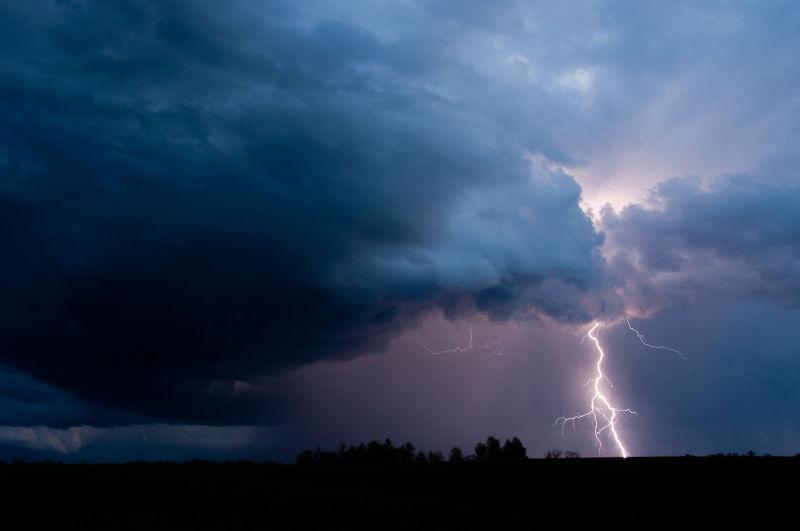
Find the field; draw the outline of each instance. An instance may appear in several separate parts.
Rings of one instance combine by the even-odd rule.
[[[70,465],[50,463],[0,464],[0,490],[3,529],[379,529],[552,528],[554,523],[569,528],[590,524],[635,525],[640,528],[685,527],[702,515],[717,522],[742,522],[743,517],[756,518],[761,523],[785,517],[782,527],[793,527],[800,458],[762,457],[679,457],[671,458],[597,459],[543,459],[511,464],[441,463],[398,465],[290,465],[243,463],[141,463],[106,465]]]

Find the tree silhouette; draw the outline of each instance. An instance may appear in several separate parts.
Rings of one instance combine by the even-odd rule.
[[[444,462],[444,458],[442,453],[439,451],[428,451],[427,456],[427,461],[431,463],[439,463]]]
[[[505,440],[502,450],[503,459],[512,461],[523,460],[527,458],[527,450],[518,437],[514,437],[510,440]]]
[[[314,454],[311,450],[307,449],[299,453],[296,460],[297,464],[305,465],[314,463],[315,462],[314,458]]]
[[[415,447],[411,442],[407,442],[399,448],[399,453],[401,462],[406,463],[413,461],[415,454]]]
[[[488,436],[486,442],[488,458],[493,461],[498,461],[502,459],[503,455],[499,439],[492,436]]]
[[[449,462],[454,463],[459,463],[464,461],[464,456],[462,450],[458,446],[454,446],[450,451],[449,456]]]
[[[479,443],[475,448],[475,456],[478,461],[498,462],[517,461],[527,459],[527,451],[519,438],[515,437],[511,439],[507,439],[501,446],[500,440],[492,436],[488,436],[485,443]]]
[[[482,461],[488,459],[488,449],[486,444],[482,443],[477,443],[475,447],[475,456],[477,460]]]

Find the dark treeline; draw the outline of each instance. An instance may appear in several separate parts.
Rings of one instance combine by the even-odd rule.
[[[519,438],[515,437],[501,442],[497,437],[489,436],[485,442],[480,442],[475,445],[473,453],[465,454],[459,446],[453,447],[446,456],[440,451],[425,451],[417,449],[410,441],[395,447],[390,439],[348,446],[345,442],[340,442],[336,450],[330,451],[306,449],[299,454],[296,461],[298,465],[318,464],[387,464],[483,462],[488,463],[503,463],[528,461],[527,450]],[[580,454],[574,451],[555,449],[550,449],[542,456],[546,459],[581,458]],[[735,453],[724,453],[709,454],[706,458],[724,458],[759,457],[757,453],[751,450],[743,454]],[[687,454],[682,458],[697,458]],[[770,454],[761,454],[760,457],[771,457]],[[795,457],[800,458],[800,452]]]
[[[349,446],[341,441],[335,451],[324,451],[319,448],[303,450],[296,458],[297,465],[318,464],[349,464],[353,463],[378,464],[456,463],[471,462],[496,463],[517,463],[537,459],[527,457],[527,450],[518,437],[514,437],[503,442],[491,435],[484,441],[476,444],[472,454],[465,454],[459,446],[453,447],[446,456],[440,451],[425,451],[417,449],[410,441],[395,447],[390,439]],[[218,460],[192,458],[180,461],[166,460],[142,461],[130,461],[110,463],[111,466],[169,467],[190,466],[218,466],[244,468],[267,465],[286,466],[286,463],[271,461],[255,461],[250,459]],[[701,456],[686,454],[681,456],[641,457],[637,460],[734,460],[748,458],[770,458],[777,457],[767,453],[760,453],[750,450],[743,453],[717,453]],[[41,468],[52,468],[79,465],[96,466],[104,463],[90,464],[86,461],[66,463],[48,458],[39,460],[28,460],[18,457],[7,461],[0,458],[0,471],[7,467],[14,468],[28,467]],[[579,458],[583,457],[578,452],[551,448],[542,455],[545,460]],[[792,457],[800,461],[800,452]],[[793,456],[777,456],[779,460]]]
[[[398,464],[419,463],[438,463],[446,461],[452,463],[468,461],[489,462],[511,462],[527,460],[527,450],[519,438],[514,437],[503,442],[490,435],[485,442],[476,443],[473,454],[467,455],[457,446],[452,448],[445,459],[443,452],[417,450],[413,444],[409,442],[395,447],[389,438],[382,442],[372,441],[366,444],[351,445],[341,442],[335,451],[325,451],[318,448],[301,452],[297,457],[297,464],[371,463],[394,463]]]

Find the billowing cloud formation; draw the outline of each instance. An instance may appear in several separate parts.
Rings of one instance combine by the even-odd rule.
[[[758,178],[751,176],[725,176],[714,180],[705,187],[694,177],[677,178],[662,183],[651,192],[648,204],[627,206],[617,213],[610,206],[602,211],[602,226],[608,235],[606,248],[610,265],[623,289],[628,306],[646,315],[674,303],[713,299],[764,299],[793,308],[800,308],[800,212],[797,207],[800,196],[800,183],[795,179]]]
[[[237,423],[265,419],[272,387],[251,385],[247,380],[317,360],[348,357],[381,347],[391,336],[436,306],[452,315],[480,311],[500,320],[539,313],[570,321],[584,321],[605,304],[586,295],[602,282],[601,237],[579,207],[580,187],[553,163],[569,160],[555,140],[559,132],[551,113],[569,106],[544,90],[531,110],[486,101],[500,94],[493,72],[472,68],[447,32],[409,29],[390,35],[352,23],[315,20],[283,3],[146,1],[111,3],[85,1],[3,6],[0,103],[0,360],[89,402],[158,419]]]

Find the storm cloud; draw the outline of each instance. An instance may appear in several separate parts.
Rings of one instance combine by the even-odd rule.
[[[488,105],[494,81],[458,59],[438,31],[404,32],[390,39],[342,22],[309,21],[287,4],[251,2],[106,2],[77,1],[3,7],[5,40],[0,87],[0,221],[4,231],[0,244],[0,360],[87,402],[158,419],[232,423],[269,419],[270,388],[250,386],[247,381],[321,359],[342,359],[383,348],[387,340],[437,307],[454,316],[482,312],[497,320],[545,315],[572,322],[586,321],[605,303],[587,294],[602,282],[601,236],[579,207],[580,186],[552,162],[561,159],[550,125],[532,120],[520,129],[520,118],[504,105]]]
[[[646,203],[626,206],[617,212],[609,206],[601,212],[602,228],[608,236],[605,251],[630,309],[648,316],[669,305],[707,300],[763,300],[794,309],[800,307],[800,212],[798,208],[800,185],[795,179],[732,175],[717,178],[706,184],[695,177],[674,178],[659,185],[652,190]]]

